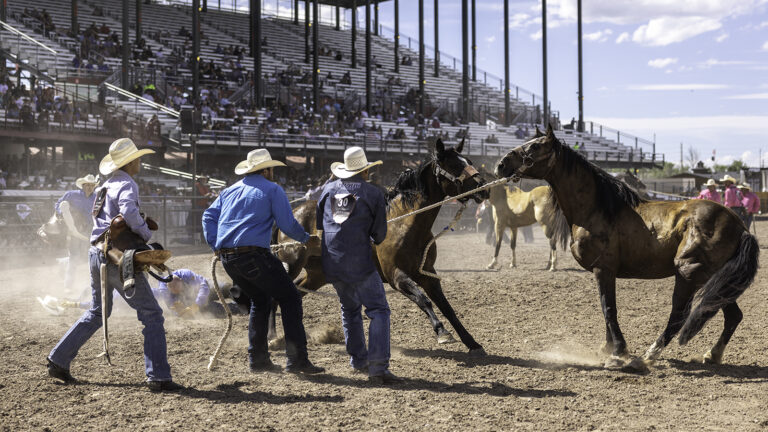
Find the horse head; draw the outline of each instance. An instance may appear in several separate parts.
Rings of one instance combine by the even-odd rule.
[[[464,144],[464,139],[455,147],[446,149],[442,140],[438,138],[435,144],[435,155],[434,173],[443,190],[447,195],[454,196],[477,188],[482,186],[486,183],[478,171],[473,165],[471,160],[461,155]],[[461,202],[466,202],[470,198],[474,199],[478,204],[489,197],[489,193],[487,189],[475,193],[459,200]]]
[[[511,177],[516,181],[522,178],[527,178],[542,179],[546,177],[555,165],[556,154],[555,150],[559,143],[550,124],[547,129],[546,133],[543,133],[536,127],[536,136],[524,144],[513,149],[502,158],[497,165],[495,171],[496,176],[500,178],[505,177]]]

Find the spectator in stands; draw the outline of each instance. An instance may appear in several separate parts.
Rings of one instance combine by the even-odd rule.
[[[514,133],[515,137],[518,139],[524,139],[526,135],[522,128],[518,125],[516,130]]]
[[[346,71],[340,81],[340,84],[351,85],[351,76],[349,71]]]
[[[161,125],[157,115],[154,113],[147,123],[146,128],[147,145],[151,146],[154,145],[161,145]]]
[[[759,198],[756,194],[752,192],[750,186],[745,183],[738,186],[739,190],[743,196],[742,201],[744,209],[744,215],[743,219],[748,231],[754,219],[754,215],[760,213],[760,209],[761,207]]]
[[[411,66],[412,64],[412,60],[411,56],[407,55],[404,55],[402,59],[401,64],[407,66]]]
[[[432,128],[440,128],[441,126],[441,125],[438,118],[437,117],[433,117],[431,125]]]
[[[178,36],[189,38],[191,35],[189,31],[183,26],[179,29]]]

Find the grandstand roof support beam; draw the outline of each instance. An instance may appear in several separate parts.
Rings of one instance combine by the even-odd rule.
[[[366,60],[366,72],[365,76],[366,84],[365,82],[366,92],[366,110],[370,117],[371,113],[372,92],[371,83],[371,74],[372,70],[371,59],[371,15],[370,0],[366,0],[366,6],[365,8],[366,12],[365,16],[366,20],[365,35],[366,52],[365,50]]]
[[[0,0],[0,20],[5,21],[7,21],[7,0]]]
[[[577,130],[584,133],[583,99],[584,101],[583,92],[583,74],[582,51],[582,0],[577,0],[577,15],[578,61],[578,121]]]
[[[77,0],[71,0],[71,29],[74,35],[79,33],[78,28],[79,28],[78,23],[78,13]],[[6,19],[5,15],[6,3],[7,0],[2,0],[2,4],[3,14],[2,20],[5,21]],[[141,0],[136,0],[139,1]]]
[[[471,63],[472,67],[472,81],[477,81],[476,74],[476,54],[477,50],[476,35],[476,0],[471,0],[471,29],[472,59]]]
[[[309,0],[305,0],[305,30],[304,34],[305,46],[305,58],[304,63],[309,64],[310,62],[310,56],[309,33],[311,24],[310,23]]]
[[[142,4],[143,0],[135,0],[136,5],[135,16],[135,41],[138,42],[142,37]]]
[[[320,109],[319,80],[319,0],[313,0],[313,30],[312,34],[313,42],[312,40],[313,52],[313,71],[312,75],[313,85],[313,108],[315,113],[319,113]]]
[[[462,104],[462,111],[463,123],[466,124],[470,121],[469,94],[469,62],[468,13],[468,0],[462,0],[462,92],[461,96]]]
[[[337,31],[340,30],[340,9],[342,9],[338,6],[336,6],[335,11],[336,15],[335,16],[335,28]]]
[[[299,18],[300,0],[294,0],[293,5],[293,20],[295,25],[299,25]]]
[[[199,67],[200,49],[200,0],[192,0],[192,34],[193,38],[192,51],[192,67],[193,85],[192,104],[196,106],[197,103],[200,99]]]
[[[121,72],[122,84],[123,89],[128,90],[130,89],[129,76],[130,51],[129,30],[129,0],[122,0],[122,56]]]
[[[504,0],[504,7],[503,11],[504,15],[504,69],[505,73],[504,78],[504,111],[505,109],[504,123],[506,126],[510,126],[510,92],[509,73],[510,75],[509,58],[509,0]],[[474,61],[473,63],[473,71],[474,69]]]
[[[375,22],[374,29],[374,35],[379,35],[379,2],[380,1],[376,0],[374,2],[374,24]]]
[[[394,0],[394,29],[395,33],[394,38],[394,72],[399,73],[399,11],[399,0]]]
[[[263,98],[262,91],[262,49],[261,42],[262,38],[261,33],[261,0],[251,0],[250,14],[250,18],[252,25],[252,32],[251,39],[253,62],[254,69],[253,82],[254,106],[258,109],[262,107],[262,102]]]
[[[542,120],[544,127],[548,127],[549,122],[548,87],[547,74],[547,19],[546,0],[542,0],[542,38],[543,82]]]
[[[352,68],[356,68],[357,63],[356,44],[357,22],[357,4],[356,0],[353,1],[353,6],[351,10],[351,65]]]
[[[439,50],[439,21],[438,4],[438,0],[434,0],[434,47],[435,52],[434,61],[434,76],[439,78],[439,57],[440,59]]]
[[[424,56],[425,52],[424,41],[424,0],[418,0],[418,12],[419,18],[418,22],[419,28],[419,107],[420,121],[424,121],[425,110],[424,95],[425,91]]]

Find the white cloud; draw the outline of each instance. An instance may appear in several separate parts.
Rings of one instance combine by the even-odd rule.
[[[767,51],[768,51],[768,41],[766,41],[762,46],[762,50]]]
[[[529,37],[533,40],[538,40],[542,39],[543,33],[542,35],[542,30],[538,30],[538,31],[529,35]]]
[[[684,91],[707,90],[718,90],[727,89],[731,86],[720,84],[707,84],[685,83],[683,84],[659,84],[637,85],[630,85],[627,89],[637,91]]]
[[[649,60],[648,62],[648,66],[661,69],[671,65],[677,63],[678,59],[679,58],[656,58],[658,59]]]
[[[496,36],[494,35],[495,36],[490,36],[485,38],[486,42],[491,43],[492,43],[496,40]]]
[[[583,38],[588,41],[604,42],[608,40],[609,36],[613,34],[613,31],[610,29],[601,30],[596,32],[584,34]]]
[[[724,98],[724,99],[747,100],[768,100],[768,93],[753,93],[749,94],[745,94],[729,96]]]
[[[753,65],[757,63],[753,61],[739,60],[720,60],[713,58],[707,60],[698,64],[698,67],[701,68],[706,69],[717,66],[740,66]]]
[[[618,37],[615,42],[616,44],[620,44],[629,40],[630,38],[630,36],[628,32],[622,32]]]
[[[641,26],[633,33],[632,40],[637,43],[652,46],[666,46],[674,43],[678,43],[703,33],[720,29],[723,25],[717,20],[708,18],[696,17],[675,18],[669,17],[651,19],[648,23]]]
[[[716,43],[717,42],[720,43],[727,39],[729,36],[729,34],[727,33],[723,33],[719,35],[715,38]]]
[[[529,21],[530,15],[526,13],[515,13],[510,20],[510,28],[517,28],[526,26],[534,22]]]

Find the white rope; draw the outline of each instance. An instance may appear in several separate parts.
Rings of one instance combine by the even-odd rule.
[[[211,265],[211,272],[214,291],[215,291],[219,299],[227,314],[227,326],[224,333],[218,343],[213,355],[210,357],[207,369],[211,371],[220,353],[224,343],[231,331],[233,325],[232,314],[226,301],[220,290],[216,274],[216,265],[219,260],[219,256],[214,256]]]
[[[424,266],[427,259],[428,252],[437,239],[450,230],[454,230],[453,229],[455,225],[461,217],[463,212],[466,208],[466,204],[464,202],[458,210],[452,221],[439,233],[431,240],[425,248],[423,254],[421,262],[419,269],[419,273],[426,276],[432,277],[439,280],[442,279],[435,273],[424,270]]]

